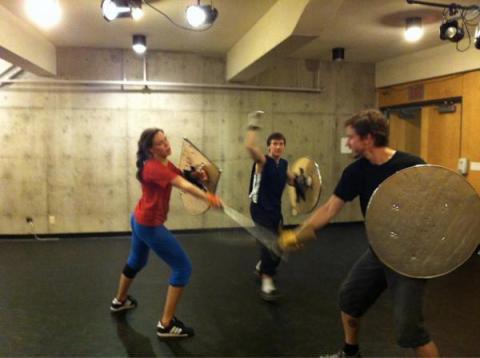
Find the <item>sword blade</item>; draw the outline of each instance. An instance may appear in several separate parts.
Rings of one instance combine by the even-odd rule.
[[[225,214],[244,229],[254,238],[260,243],[277,256],[285,260],[286,258],[283,252],[280,248],[278,244],[278,237],[274,233],[263,227],[255,224],[253,221],[229,206],[224,205],[223,209]]]

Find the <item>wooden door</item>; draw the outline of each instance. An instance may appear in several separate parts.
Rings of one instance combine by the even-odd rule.
[[[401,111],[394,111],[389,114],[390,138],[390,146],[395,149],[407,152],[421,156],[427,163],[441,165],[456,171],[461,148],[461,128],[462,108],[461,104],[454,104],[455,111],[450,113],[442,113],[437,105],[425,106],[417,111],[413,110],[405,110],[403,116]]]
[[[419,109],[415,111],[409,111],[403,114],[400,112],[391,112],[388,117],[389,121],[389,136],[390,142],[389,146],[394,149],[415,154],[420,156],[421,144],[420,142],[421,138],[421,111]]]
[[[457,170],[457,166],[461,151],[461,134],[462,108],[461,104],[454,104],[455,111],[451,113],[441,113],[438,106],[427,106],[422,108],[421,115],[421,145],[420,156],[430,164],[435,164],[444,166],[453,170]]]

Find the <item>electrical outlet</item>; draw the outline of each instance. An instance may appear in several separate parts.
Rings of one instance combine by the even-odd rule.
[[[467,175],[468,173],[469,166],[469,162],[467,158],[459,158],[458,162],[458,166],[457,169],[459,173],[463,175]]]
[[[55,216],[51,215],[47,218],[49,219],[49,224],[53,224],[51,225],[55,224]]]

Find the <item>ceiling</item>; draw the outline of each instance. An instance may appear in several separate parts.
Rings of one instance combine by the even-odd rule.
[[[228,51],[275,4],[276,0],[212,0],[220,15],[210,30],[202,32],[193,32],[180,29],[171,24],[167,19],[144,5],[145,16],[138,22],[128,19],[121,19],[108,23],[103,19],[100,9],[100,0],[59,0],[63,13],[62,21],[57,27],[48,31],[40,30],[46,38],[56,46],[129,48],[131,44],[131,35],[135,33],[147,34],[148,48],[175,51],[185,51],[209,55],[225,56]],[[340,4],[333,20],[324,26],[314,14],[307,14],[308,26],[317,38],[289,55],[293,57],[329,60],[332,47],[346,47],[346,60],[354,62],[375,62],[444,44],[438,37],[438,30],[441,19],[441,11],[436,8],[407,4],[405,0],[345,0],[336,2]],[[175,21],[185,26],[184,14],[186,6],[197,2],[194,0],[158,0],[151,3],[167,14]],[[403,39],[404,19],[409,16],[422,16],[426,34],[418,43],[408,43]],[[24,0],[0,0],[0,4],[15,15],[28,21],[23,8]],[[333,1],[327,0],[313,0],[321,3],[320,7],[327,9]],[[473,0],[456,0],[457,4],[471,5]]]
[[[214,5],[219,11],[219,17],[212,28],[204,32],[195,32],[183,30],[176,27],[164,17],[150,8],[144,5],[144,16],[140,21],[136,22],[131,19],[118,19],[109,23],[103,19],[100,7],[101,0],[59,0],[63,14],[62,19],[58,26],[48,31],[40,30],[45,36],[50,41],[56,46],[119,48],[131,48],[132,34],[139,33],[147,35],[148,48],[178,51],[185,51],[216,55],[224,55],[232,45],[240,39],[271,6],[277,0],[214,0]],[[195,0],[157,0],[150,3],[164,12],[176,22],[186,27],[185,10],[187,6],[197,2]],[[24,0],[0,0],[0,4],[19,17],[29,21],[24,10]]]

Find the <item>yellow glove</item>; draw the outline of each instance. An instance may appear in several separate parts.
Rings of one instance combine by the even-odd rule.
[[[278,243],[280,247],[283,251],[292,250],[300,248],[302,245],[298,242],[298,237],[295,231],[291,230],[282,230],[279,238]]]
[[[309,225],[300,227],[295,230],[285,230],[281,231],[280,236],[278,240],[279,247],[283,250],[294,250],[303,247],[303,243],[306,241],[312,240],[316,238],[315,232],[312,226]]]

